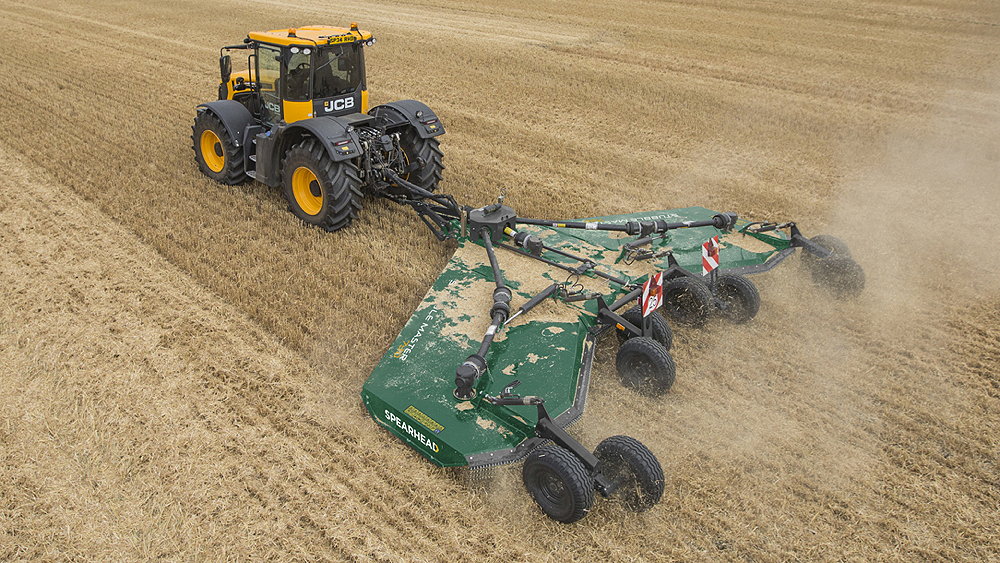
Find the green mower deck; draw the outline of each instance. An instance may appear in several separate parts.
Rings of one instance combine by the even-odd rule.
[[[587,396],[590,368],[598,333],[604,327],[598,321],[596,300],[569,302],[555,297],[501,327],[489,349],[487,373],[476,382],[476,396],[469,400],[456,400],[454,370],[479,344],[491,321],[489,310],[495,280],[482,243],[472,243],[468,236],[458,236],[458,249],[366,383],[361,394],[370,413],[381,424],[437,465],[481,467],[517,461],[544,440],[536,435],[537,415],[535,409],[491,404],[483,397],[500,395],[512,380],[520,381],[517,391],[523,395],[543,397],[549,413],[562,428],[574,422],[582,413]],[[552,284],[569,281],[570,285],[603,295],[610,304],[655,273],[671,267],[668,256],[627,264],[622,258],[623,245],[635,239],[624,234],[594,230],[521,226],[518,230],[531,232],[548,246],[595,262],[594,269],[578,276],[529,256],[525,249],[506,246],[496,254],[507,284],[515,294],[510,305],[515,308]],[[729,269],[760,268],[791,243],[785,233],[749,234],[706,227],[668,231],[667,237],[656,237],[650,250],[655,253],[670,249],[677,265],[689,271],[700,272],[702,243],[713,236],[720,235],[722,264]],[[694,222],[708,220],[719,213],[698,207],[594,218],[586,222],[621,223],[639,221]],[[581,262],[550,251],[544,256],[572,268]],[[596,275],[598,270],[627,282],[626,286]]]
[[[650,396],[668,391],[677,373],[670,352],[673,331],[657,309],[679,323],[698,325],[714,311],[735,322],[748,322],[759,310],[759,293],[744,275],[770,270],[801,247],[816,281],[850,295],[863,288],[863,273],[841,241],[830,237],[804,238],[794,223],[746,222],[732,213],[720,213],[697,207],[562,222],[523,218],[502,202],[475,209],[458,206],[450,196],[428,192],[395,176],[395,182],[410,193],[395,200],[412,207],[440,240],[455,239],[458,249],[362,388],[362,398],[373,419],[438,466],[482,468],[525,460],[521,476],[529,493],[547,516],[568,524],[585,516],[593,504],[595,491],[606,497],[619,496],[625,506],[639,513],[657,504],[664,490],[664,473],[654,454],[638,440],[623,435],[606,438],[591,451],[564,430],[582,415],[589,389],[591,366],[599,335],[616,330],[620,344],[615,365],[623,385]]]

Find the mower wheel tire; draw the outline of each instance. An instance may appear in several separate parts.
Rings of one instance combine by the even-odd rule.
[[[649,337],[632,337],[620,345],[616,360],[616,366],[619,377],[624,386],[630,388],[643,395],[653,397],[659,396],[667,392],[672,386],[676,377],[676,367],[671,355],[661,343]]]
[[[671,279],[664,287],[664,296],[663,313],[672,321],[685,325],[697,327],[704,326],[714,305],[714,298],[710,289],[703,281],[687,276]]]
[[[442,162],[443,154],[437,138],[421,138],[411,126],[401,132],[400,139],[400,146],[406,158],[407,166],[414,162],[422,163],[419,167],[407,173],[402,175],[403,179],[431,192],[436,191],[444,169]]]
[[[814,283],[828,289],[838,298],[849,298],[857,296],[865,288],[865,275],[861,266],[850,257],[834,255],[815,263],[812,267],[812,276]]]
[[[673,337],[671,327],[664,317],[655,311],[651,316],[652,328],[652,338],[661,344],[668,352],[672,346],[672,341]],[[643,318],[642,314],[641,307],[637,305],[622,314],[623,318],[639,328],[642,327]],[[616,331],[620,345],[634,337],[625,330],[616,327]]]
[[[827,258],[835,256],[851,257],[851,253],[847,244],[840,239],[830,235],[821,234],[810,238],[810,241],[830,251],[832,255]],[[825,260],[807,250],[803,249],[801,261],[807,266],[811,268],[818,262]]]
[[[220,183],[228,185],[237,185],[245,182],[249,179],[245,172],[244,161],[244,148],[236,144],[231,138],[223,124],[216,115],[206,110],[197,112],[192,129],[192,147],[199,170],[208,177]]]
[[[356,164],[349,160],[337,162],[332,159],[318,141],[310,138],[299,143],[288,150],[282,162],[283,190],[291,212],[306,223],[332,232],[348,226],[361,208],[360,178]]]
[[[629,436],[617,435],[604,439],[593,452],[599,461],[598,470],[616,486],[614,495],[622,501],[626,508],[635,512],[644,512],[659,502],[664,491],[665,481],[663,469],[656,457],[647,447],[637,440]]]
[[[743,275],[723,273],[719,275],[716,284],[716,296],[720,302],[719,313],[725,318],[734,323],[741,324],[752,320],[758,312],[760,307],[760,296],[756,285]]]
[[[571,452],[557,445],[549,445],[540,448],[531,453],[523,464],[522,477],[526,489],[545,514],[556,521],[568,524],[582,519],[590,510],[594,501],[594,480],[582,462]]]

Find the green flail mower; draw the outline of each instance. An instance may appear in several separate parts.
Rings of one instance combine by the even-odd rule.
[[[595,349],[602,333],[614,332],[619,345],[615,365],[623,385],[645,395],[658,396],[671,388],[677,373],[671,356],[672,328],[667,319],[690,327],[704,324],[714,313],[739,324],[755,317],[760,304],[757,288],[745,275],[769,271],[801,248],[815,281],[842,297],[857,294],[864,286],[864,273],[841,241],[827,236],[804,238],[794,223],[747,222],[733,213],[721,213],[698,207],[563,221],[524,218],[502,201],[476,209],[458,205],[451,196],[430,192],[387,170],[395,191],[384,196],[414,209],[439,240],[457,241],[455,254],[362,388],[363,402],[376,421],[438,466],[478,469],[524,460],[522,475],[526,489],[547,516],[564,523],[576,522],[590,511],[596,494],[619,498],[627,508],[641,513],[656,504],[664,491],[664,471],[651,450],[629,436],[609,436],[591,452],[565,430],[584,413]]]

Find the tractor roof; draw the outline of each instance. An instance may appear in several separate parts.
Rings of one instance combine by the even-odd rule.
[[[252,40],[281,45],[299,45],[312,43],[321,45],[326,44],[351,43],[357,41],[365,41],[372,38],[372,34],[367,31],[357,29],[357,25],[352,23],[350,28],[326,26],[307,26],[258,32],[249,32],[248,37]]]

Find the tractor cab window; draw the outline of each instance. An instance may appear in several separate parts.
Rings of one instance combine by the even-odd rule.
[[[320,47],[316,57],[316,68],[314,74],[314,98],[328,98],[351,93],[357,90],[362,81],[363,65],[361,59],[361,48],[357,43]]]
[[[312,48],[293,47],[289,50],[287,66],[287,79],[285,83],[284,98],[291,101],[307,101],[309,100]]]

